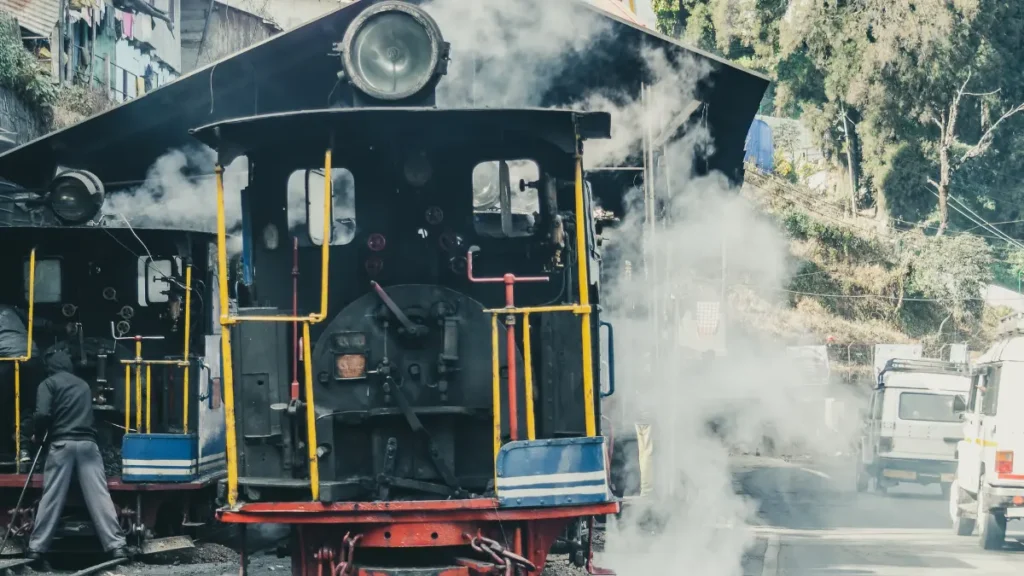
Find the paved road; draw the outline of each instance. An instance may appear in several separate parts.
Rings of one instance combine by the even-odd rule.
[[[1010,531],[1003,551],[982,551],[976,537],[959,537],[952,533],[946,504],[937,487],[900,486],[890,490],[889,494],[857,494],[847,465],[784,465],[776,460],[759,463],[747,462],[738,467],[736,477],[741,490],[756,499],[760,524],[752,527],[757,536],[757,551],[752,560],[744,563],[744,576],[818,576],[831,575],[854,576],[1006,576],[1024,574],[1024,523],[1009,524]]]

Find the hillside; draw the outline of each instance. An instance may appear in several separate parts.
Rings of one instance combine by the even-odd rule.
[[[992,269],[1002,260],[982,236],[963,233],[940,236],[926,235],[919,227],[901,231],[888,226],[885,221],[844,210],[843,199],[823,192],[816,192],[779,176],[762,174],[752,169],[747,172],[742,194],[777,223],[789,241],[789,252],[794,271],[785,289],[787,297],[784,303],[770,303],[741,284],[731,290],[731,308],[740,320],[789,341],[806,340],[808,332],[821,344],[829,339],[836,345],[864,348],[877,343],[920,342],[936,354],[945,344],[965,341],[975,350],[985,347],[994,338],[993,329],[998,318],[1011,311],[1003,306],[987,306],[982,296],[993,278]]]

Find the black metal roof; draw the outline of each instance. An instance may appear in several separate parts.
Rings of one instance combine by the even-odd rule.
[[[338,62],[326,54],[358,12],[371,0],[365,0],[346,6],[198,70],[120,106],[30,142],[0,155],[0,176],[27,188],[43,188],[60,165],[93,171],[104,182],[141,182],[155,159],[169,150],[195,144],[189,129],[237,117],[323,108],[337,80]],[[600,45],[577,57],[573,64],[541,98],[543,106],[568,105],[599,89],[634,95],[646,78],[642,50],[651,47],[663,48],[671,56],[690,56],[711,66],[712,71],[699,86],[698,97],[707,104],[706,121],[716,146],[708,165],[738,179],[741,175],[744,139],[768,83],[767,78],[596,9],[582,0],[561,0],[571,3],[581,18],[606,18],[612,22],[613,30]]]

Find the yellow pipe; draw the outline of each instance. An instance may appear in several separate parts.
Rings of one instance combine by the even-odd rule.
[[[329,147],[325,153],[325,182],[323,224],[323,240],[321,244],[321,304],[319,316],[313,323],[321,321],[327,317],[328,305],[328,286],[329,254],[332,237],[333,220],[332,215],[332,198],[333,187],[331,171],[332,159],[332,151]]]
[[[584,392],[585,424],[587,437],[592,437],[596,435],[596,429],[593,381],[593,356],[591,335],[591,316],[589,302],[589,285],[587,268],[589,261],[589,252],[586,245],[586,236],[587,218],[585,207],[582,168],[582,158],[577,155],[575,175],[576,231],[577,262],[579,285],[580,306],[587,308],[581,315],[582,353],[582,369]]]
[[[152,433],[151,424],[151,365],[147,365],[146,368],[146,429],[147,433]]]
[[[318,464],[315,407],[313,388],[312,366],[309,323],[303,323],[303,355],[305,384],[308,450],[311,492],[313,501],[319,501],[319,473]]]
[[[499,308],[493,309],[485,309],[484,312],[494,314],[523,314],[536,313],[559,312],[572,312],[578,314],[588,313],[591,309],[587,306],[571,305],[556,305],[552,306],[524,307]]]
[[[35,280],[36,256],[36,250],[34,247],[30,252],[29,306],[28,315],[27,338],[26,353],[24,359],[26,361],[31,359],[32,355],[34,316],[34,302]]]
[[[522,325],[523,337],[524,371],[525,390],[526,418],[528,440],[536,440],[535,426],[534,405],[532,374],[532,358],[530,332],[529,313],[524,313]]]
[[[183,371],[183,434],[188,434],[188,425],[190,396],[189,391],[190,369],[188,365],[189,360],[190,346],[191,306],[191,293],[192,267],[190,264],[186,269],[185,317],[184,340],[184,353],[185,368]]]
[[[16,448],[15,452],[16,458],[16,473],[20,475],[21,461],[20,455],[21,453],[21,445],[20,430],[21,424],[20,401],[20,361],[14,361],[14,379],[15,401],[15,436]],[[31,341],[28,347],[31,348]]]
[[[142,393],[141,370],[141,362],[135,365],[135,387],[136,393],[135,397],[136,417],[136,428],[137,432],[142,432]],[[141,361],[142,347],[142,339],[136,339],[136,358]]]
[[[231,354],[227,264],[225,206],[223,175],[223,167],[218,164],[215,169],[217,199],[218,281],[221,331],[221,353],[222,387],[224,395],[226,432],[227,482],[227,500],[229,506],[235,506],[238,496],[238,472],[233,387],[233,370]]]
[[[131,384],[131,372],[130,365],[126,364],[125,367],[125,424],[125,432],[126,434],[130,432],[130,420]]]
[[[501,410],[500,387],[500,376],[498,338],[497,319],[497,315],[492,315],[491,325],[492,337],[492,403],[493,425],[493,436],[494,456],[495,460],[494,467],[495,488],[497,492],[497,458],[500,450],[501,442]]]

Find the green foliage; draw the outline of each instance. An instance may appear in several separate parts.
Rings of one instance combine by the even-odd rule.
[[[7,15],[0,13],[0,85],[11,90],[27,105],[42,118],[45,123],[49,121],[52,106],[57,96],[57,91],[49,76],[41,68],[33,55],[24,48],[19,29],[15,21]]]

